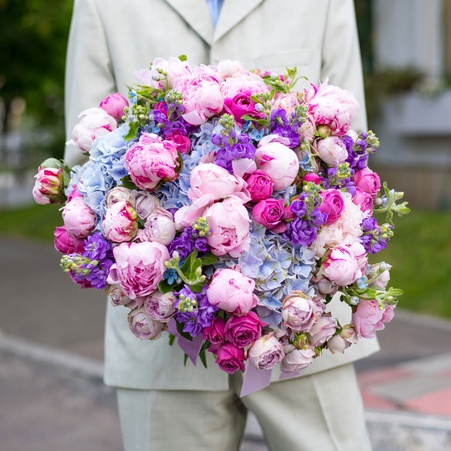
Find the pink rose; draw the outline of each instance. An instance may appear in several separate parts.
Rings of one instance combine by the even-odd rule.
[[[376,331],[385,329],[385,323],[390,321],[393,317],[393,311],[395,306],[391,305],[387,305],[382,309],[379,307],[379,303],[375,300],[365,300],[361,299],[352,317],[352,323],[358,336],[365,338],[374,338]]]
[[[166,136],[167,140],[173,143],[176,148],[180,153],[185,154],[189,153],[191,149],[191,142],[189,138],[181,132],[179,130],[175,130]]]
[[[368,193],[357,187],[356,192],[353,198],[352,197],[352,202],[360,208],[362,212],[368,212],[372,215],[373,207],[373,197]]]
[[[199,74],[193,78],[187,83],[182,92],[184,97],[183,106],[185,111],[182,116],[189,124],[196,125],[200,125],[204,123],[211,117],[221,112],[223,108],[224,100],[219,85],[218,81],[214,78],[206,74]]]
[[[261,337],[262,327],[266,325],[265,323],[261,321],[255,312],[249,311],[246,315],[240,316],[231,316],[226,323],[224,331],[225,335],[225,338],[238,348],[244,348]]]
[[[321,211],[327,214],[327,219],[326,224],[331,224],[338,220],[341,214],[344,209],[344,201],[339,190],[333,189],[328,189],[320,192],[320,196],[322,197],[323,201],[319,207],[320,211]]]
[[[220,256],[227,254],[233,257],[237,257],[250,247],[249,226],[250,221],[249,215],[241,200],[234,196],[230,196],[222,201],[214,204],[207,209],[205,213],[210,229],[210,233],[207,238],[208,243],[211,248],[211,252],[215,255]]]
[[[145,220],[156,208],[160,206],[160,202],[158,198],[150,193],[145,191],[140,191],[132,190],[132,203],[139,218]]]
[[[211,344],[209,348],[209,352],[216,352],[219,348],[225,341],[224,332],[226,321],[221,318],[215,318],[210,326],[202,330],[203,335],[204,339],[208,340]]]
[[[92,108],[85,110],[79,115],[80,121],[73,129],[72,138],[67,144],[71,144],[84,152],[89,152],[92,144],[94,140],[101,136],[111,132],[117,128],[117,121],[104,110],[100,108]]]
[[[274,183],[269,175],[265,171],[257,170],[245,178],[250,195],[253,202],[257,202],[261,200],[268,199],[273,193]]]
[[[269,230],[273,230],[279,233],[285,230],[286,226],[281,223],[285,217],[284,199],[268,198],[270,199],[262,200],[255,205],[252,211],[253,218],[257,223],[262,224],[265,228]]]
[[[176,234],[176,227],[171,213],[160,207],[156,207],[146,220],[145,227],[145,233],[149,240],[158,242],[167,246],[172,242]]]
[[[320,186],[321,183],[321,178],[318,174],[311,172],[305,175],[303,179],[306,182],[310,182]]]
[[[320,139],[317,141],[317,146],[318,156],[328,165],[336,167],[341,164],[345,162],[348,156],[348,152],[345,145],[339,137],[331,136],[324,139]]]
[[[297,349],[291,346],[292,349],[288,352],[285,348],[285,355],[281,363],[281,370],[286,373],[299,373],[303,369],[307,367],[312,363],[315,356],[315,351],[310,348],[302,349]]]
[[[190,187],[188,190],[188,196],[193,201],[200,198],[205,195],[210,195],[212,200],[215,200],[227,197],[241,192],[245,186],[245,183],[243,179],[235,177],[222,167],[212,163],[205,163],[197,165],[191,172],[190,177]]]
[[[102,224],[105,237],[112,242],[119,243],[133,240],[137,233],[138,228],[137,215],[130,203],[125,201],[119,201],[107,208]]]
[[[359,188],[363,191],[369,194],[374,198],[376,198],[381,185],[380,184],[380,180],[378,175],[374,172],[367,168],[365,168],[356,172],[353,177],[353,180],[357,188]]]
[[[335,86],[331,85],[326,81],[318,86],[312,84],[312,89],[306,93],[305,102],[306,100],[310,113],[312,114],[317,125],[323,125],[329,127],[334,135],[344,135],[349,129],[358,107],[358,103],[352,93]]]
[[[171,292],[164,294],[158,291],[155,291],[146,298],[144,302],[144,306],[145,310],[149,317],[154,320],[166,323],[172,318],[175,312],[174,304],[176,299],[174,294]]]
[[[249,359],[256,368],[268,370],[274,368],[284,357],[284,351],[282,345],[273,333],[263,336],[252,344],[248,352]]]
[[[338,326],[336,320],[328,313],[321,316],[318,320],[313,326],[308,334],[310,344],[315,347],[321,346],[332,337],[335,333]]]
[[[343,327],[339,334],[335,335],[329,339],[327,343],[327,347],[331,352],[333,354],[339,353],[343,353],[347,348],[353,344],[357,343],[358,338],[353,325],[349,324]]]
[[[178,176],[178,172],[180,169],[180,158],[176,148],[172,142],[164,140],[156,134],[143,133],[139,139],[138,143],[134,144],[127,152],[125,156],[125,166],[133,182],[140,188],[144,190],[153,190],[162,182],[175,180]]]
[[[150,339],[150,340],[157,339],[161,336],[161,334],[164,329],[164,324],[158,321],[154,320],[147,315],[144,307],[142,307],[131,310],[128,315],[129,326],[132,333],[139,339],[143,340]]]
[[[283,190],[293,183],[299,171],[299,160],[294,151],[287,146],[279,142],[272,141],[268,142],[261,140],[260,145],[257,149],[255,155],[255,160],[258,168],[266,172],[273,181],[275,190]]]
[[[108,115],[119,121],[121,120],[124,114],[124,108],[128,106],[128,100],[122,95],[118,92],[111,94],[106,97],[100,102],[99,107],[106,111]]]
[[[80,239],[85,238],[94,230],[96,223],[96,216],[92,209],[84,202],[83,198],[78,196],[73,198],[67,203],[63,209],[62,216],[67,233],[75,238],[79,238]]]
[[[222,370],[230,374],[234,374],[238,370],[244,372],[245,368],[245,364],[244,363],[245,359],[244,350],[240,348],[235,347],[230,343],[226,343],[220,347],[216,352],[217,357],[215,362],[220,368]]]
[[[286,296],[282,302],[282,317],[285,326],[289,327],[293,330],[299,332],[309,332],[322,315],[325,306],[320,302],[315,301],[300,291],[293,291],[288,295]]]
[[[242,116],[247,115],[258,119],[266,117],[265,113],[257,112],[255,102],[251,99],[251,95],[253,94],[251,90],[245,90],[238,93],[232,98],[224,98],[224,110],[233,116],[235,120],[239,125],[243,123]]]
[[[106,193],[105,199],[105,203],[106,207],[110,207],[114,204],[118,202],[123,201],[128,202],[132,204],[132,193],[130,189],[120,186],[122,187],[117,187],[113,188]]]
[[[366,266],[365,252],[362,245],[359,243],[354,243],[354,245],[346,245],[334,247],[327,253],[325,258],[322,263],[320,270],[325,277],[339,286],[348,286],[355,282],[356,279],[362,276],[362,267]]]
[[[116,307],[121,305],[128,306],[128,305],[131,301],[125,294],[122,289],[119,285],[108,285],[106,289],[106,293],[107,295],[110,299],[111,304]]]
[[[258,300],[254,293],[255,283],[253,279],[245,276],[238,271],[226,268],[221,268],[215,272],[207,289],[207,296],[210,303],[229,313],[237,315],[244,315],[258,304]]]
[[[115,259],[115,263],[111,266],[107,282],[110,284],[119,284],[127,296],[131,299],[150,295],[156,289],[166,270],[165,262],[170,259],[169,253],[166,247],[160,243],[152,242],[132,243],[122,243],[114,248],[113,252]]]
[[[82,253],[84,250],[84,240],[82,239],[76,238],[68,234],[65,226],[60,226],[55,228],[54,235],[54,246],[57,251],[65,254],[78,253]]]
[[[43,205],[51,203],[62,203],[65,201],[66,197],[64,193],[64,171],[62,167],[55,168],[49,167],[44,167],[40,166],[38,172],[35,176],[36,180],[32,193],[34,199],[36,203]]]

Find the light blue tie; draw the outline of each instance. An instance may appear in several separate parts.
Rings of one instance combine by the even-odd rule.
[[[216,26],[219,16],[224,0],[206,0],[214,26],[216,27]]]

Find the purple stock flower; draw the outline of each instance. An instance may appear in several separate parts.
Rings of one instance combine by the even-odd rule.
[[[307,212],[307,209],[305,204],[301,199],[297,199],[290,205],[290,209],[296,216],[301,218],[305,216]]]
[[[293,244],[298,245],[308,246],[313,243],[316,238],[317,234],[317,229],[308,222],[299,218],[295,218],[295,219],[287,224],[287,229],[286,234],[290,240]]]
[[[177,237],[170,243],[168,247],[171,256],[176,250],[178,252],[181,260],[183,260],[194,250],[195,242],[193,238],[193,229],[190,227],[186,227],[183,231],[181,235]]]

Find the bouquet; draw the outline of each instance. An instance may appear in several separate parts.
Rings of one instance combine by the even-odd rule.
[[[194,363],[198,356],[205,365],[207,352],[213,353],[220,368],[230,374],[250,368],[267,371],[280,364],[283,376],[297,375],[324,352],[340,353],[360,339],[372,338],[391,319],[401,290],[388,286],[391,266],[385,262],[369,263],[369,256],[385,248],[393,233],[392,216],[408,213],[406,203],[397,204],[402,195],[381,185],[378,175],[368,167],[368,156],[380,146],[377,138],[371,131],[358,133],[350,128],[358,105],[352,94],[325,81],[300,92],[293,89],[298,80],[295,68],[280,74],[246,70],[239,62],[223,60],[216,66],[190,66],[184,57],[154,60],[150,68],[136,72],[138,83],[129,88],[129,100],[117,93],[107,96],[98,107],[82,111],[71,141],[88,159],[86,163],[70,168],[62,161],[50,158],[40,165],[32,195],[39,204],[61,203],[63,224],[55,229],[55,248],[62,253],[61,266],[80,287],[104,289],[115,306],[127,306],[130,331],[139,339],[158,339],[166,330],[172,343],[175,339]],[[350,312],[349,321],[343,324],[334,315],[334,303],[344,304]]]

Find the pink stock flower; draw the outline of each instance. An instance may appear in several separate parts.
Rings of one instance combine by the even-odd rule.
[[[299,160],[294,151],[287,146],[277,141],[270,141],[268,142],[261,140],[261,145],[256,149],[255,159],[258,169],[265,171],[273,181],[275,190],[283,190],[293,183],[299,171]]]
[[[83,198],[78,196],[73,198],[67,203],[63,209],[62,216],[67,233],[75,238],[79,238],[80,239],[85,238],[94,230],[96,223],[96,216],[92,209],[84,202]]]
[[[129,326],[131,331],[138,339],[145,340],[150,339],[148,340],[158,339],[161,335],[164,329],[164,324],[149,317],[145,311],[144,307],[140,307],[130,311],[128,315]]]
[[[314,347],[321,346],[332,337],[335,333],[338,326],[337,321],[332,317],[330,313],[326,313],[328,314],[323,314],[313,326],[308,334],[310,344]]]
[[[315,356],[315,352],[312,348],[301,349],[297,349],[292,346],[288,346],[284,349],[285,353],[283,360],[281,362],[281,370],[286,373],[298,373],[307,367],[312,363]]]
[[[368,193],[357,187],[356,192],[352,199],[353,203],[357,205],[358,205],[362,212],[372,214],[373,208],[373,203],[374,201],[372,195]]]
[[[258,169],[245,178],[247,184],[247,188],[253,202],[257,202],[262,200],[267,199],[273,195],[274,183],[269,175],[264,171]]]
[[[336,222],[339,218],[341,214],[344,209],[344,201],[339,190],[333,189],[328,189],[330,190],[321,191],[320,196],[322,197],[323,201],[319,207],[321,211],[327,214],[327,219],[326,224],[330,224]]]
[[[133,182],[140,188],[144,190],[153,190],[162,182],[175,180],[178,176],[178,172],[180,169],[180,158],[176,148],[172,142],[163,139],[155,134],[143,133],[139,139],[138,143],[134,144],[127,152],[125,158],[125,166]]]
[[[263,225],[266,229],[271,230],[277,231],[277,233],[283,232],[286,227],[282,222],[285,217],[284,199],[268,198],[270,199],[262,200],[256,204],[252,210],[252,216],[254,220],[258,223]]]
[[[288,295],[286,296],[282,302],[282,317],[285,326],[289,327],[293,330],[299,332],[309,332],[322,315],[324,310],[324,306],[321,302],[315,301],[300,291],[293,291]]]
[[[54,247],[57,251],[65,254],[78,253],[82,253],[84,250],[84,240],[82,239],[76,238],[68,234],[65,226],[60,226],[55,228],[54,235]]]
[[[176,234],[176,227],[171,213],[160,207],[156,207],[146,220],[145,227],[145,233],[149,240],[150,241],[158,242],[167,246],[172,242]]]
[[[207,296],[210,303],[229,313],[237,315],[244,315],[257,305],[258,300],[253,291],[255,287],[255,280],[245,276],[238,271],[226,268],[221,268],[215,272],[207,289]]]
[[[137,233],[138,227],[137,214],[129,202],[123,201],[119,201],[107,208],[102,225],[105,237],[112,242],[119,243],[133,240]]]
[[[352,245],[345,245],[332,248],[328,253],[322,263],[320,270],[322,275],[339,286],[348,286],[355,282],[357,278],[361,277],[363,273],[367,263],[365,250],[360,243],[355,243]]]
[[[189,153],[191,149],[191,142],[189,138],[181,132],[179,130],[175,130],[166,136],[166,140],[167,140],[173,143],[176,148],[180,153],[185,154]]]
[[[82,112],[79,117],[80,119],[79,123],[75,126],[72,135],[72,139],[67,143],[73,145],[84,152],[90,152],[91,146],[95,139],[112,131],[117,128],[117,121],[101,108],[90,108]]]
[[[353,175],[353,180],[357,188],[359,188],[363,191],[369,194],[374,198],[376,198],[381,185],[380,184],[380,180],[378,174],[367,168],[364,168]]]
[[[185,111],[182,116],[189,124],[196,125],[200,125],[204,123],[211,117],[221,112],[223,108],[224,100],[219,85],[218,81],[214,78],[205,74],[200,74],[189,81],[182,92],[184,97],[183,106]]]
[[[374,338],[376,331],[384,329],[387,322],[391,321],[394,315],[393,311],[395,307],[394,305],[386,305],[381,309],[378,302],[375,300],[360,300],[360,301],[352,317],[352,323],[358,336],[365,338]]]
[[[251,95],[253,94],[251,90],[245,90],[238,93],[232,98],[224,98],[224,110],[233,116],[238,125],[243,123],[242,116],[247,115],[258,119],[266,117],[265,113],[257,111],[255,102],[251,99]]]
[[[205,195],[210,195],[212,200],[215,200],[227,197],[231,195],[240,193],[245,188],[245,183],[243,179],[236,177],[220,166],[212,163],[203,163],[195,167],[192,171],[190,177],[190,187],[188,191],[189,198],[193,201]]]
[[[119,284],[127,296],[132,300],[138,297],[144,297],[149,295],[156,290],[158,284],[162,279],[166,269],[165,262],[170,259],[169,253],[165,245],[154,242],[147,242],[133,243],[122,243],[114,248],[113,252],[115,259],[115,263],[111,266],[107,282],[110,284]]]
[[[323,125],[329,127],[334,135],[344,135],[349,129],[358,107],[358,103],[352,93],[335,86],[331,85],[326,81],[318,86],[312,84],[312,89],[307,92],[305,99],[311,114],[312,114],[317,125]]]
[[[172,318],[175,312],[174,304],[176,300],[175,295],[171,292],[164,294],[158,291],[155,291],[147,297],[144,302],[144,306],[145,310],[149,317],[154,320],[166,323]]]
[[[230,374],[234,374],[238,370],[244,373],[245,367],[245,363],[244,365],[245,357],[243,348],[238,348],[234,346],[230,343],[225,343],[217,349],[216,353],[217,357],[215,362],[220,368],[222,370]]]
[[[66,198],[64,192],[64,171],[62,167],[55,168],[51,167],[45,167],[39,166],[38,172],[35,176],[36,180],[32,193],[34,199],[36,203],[43,205],[51,203],[63,203]]]
[[[273,333],[262,336],[261,338],[255,341],[248,351],[248,355],[249,359],[256,368],[268,370],[274,368],[284,357],[284,351],[282,345]]]
[[[316,141],[317,145],[318,156],[327,164],[335,167],[345,162],[348,156],[347,150],[344,144],[340,138],[335,136],[331,136],[324,139],[320,139]]]
[[[118,92],[109,95],[100,101],[99,107],[106,111],[109,116],[113,117],[116,121],[120,121],[124,114],[124,108],[128,106],[128,100],[122,95]]]
[[[265,323],[261,321],[255,312],[249,311],[246,315],[240,316],[231,316],[226,323],[224,331],[225,335],[225,338],[238,348],[244,348],[261,337],[262,327],[266,325]]]
[[[213,254],[219,256],[227,254],[233,257],[237,257],[243,252],[249,249],[250,244],[249,229],[250,220],[249,215],[241,200],[233,195],[221,201],[214,204],[207,209],[205,213],[210,230],[207,240]]]

